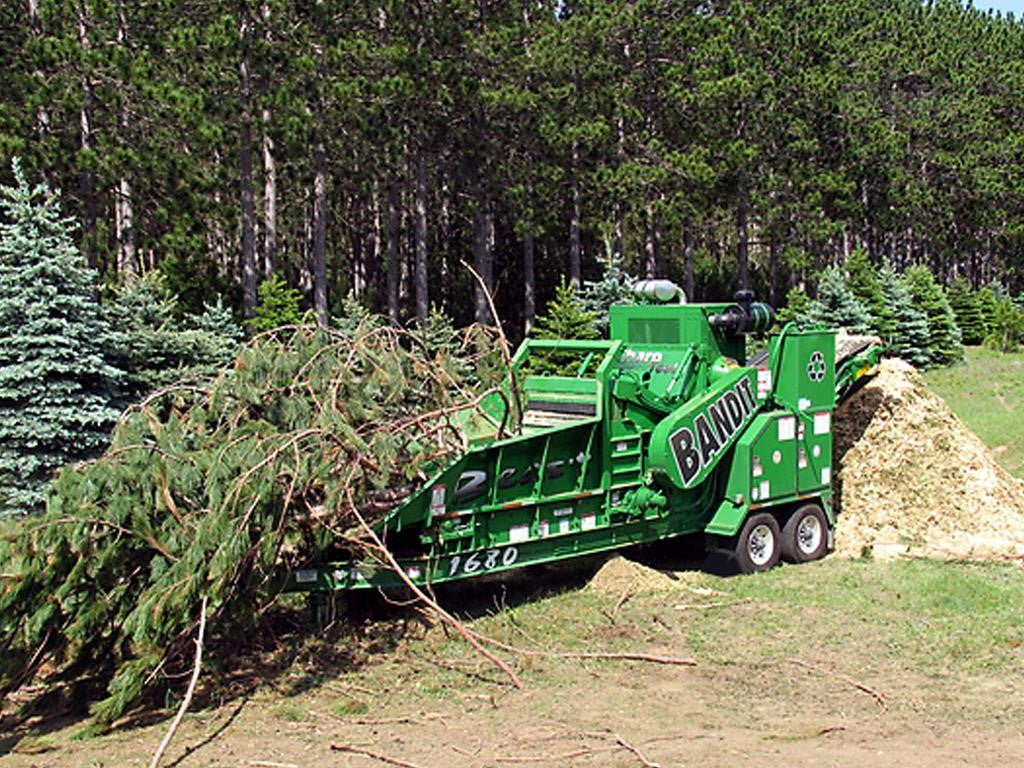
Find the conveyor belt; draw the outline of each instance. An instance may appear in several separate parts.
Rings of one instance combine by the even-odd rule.
[[[883,342],[878,337],[871,335],[854,335],[841,332],[836,336],[836,351],[835,355],[836,367],[839,368],[847,360],[859,354],[872,346],[883,346]]]
[[[839,368],[847,360],[862,352],[873,345],[883,346],[882,340],[877,337],[870,335],[855,335],[840,331],[836,338],[835,366]],[[769,351],[767,347],[756,353],[747,360],[747,365],[753,367],[763,366],[767,362]]]

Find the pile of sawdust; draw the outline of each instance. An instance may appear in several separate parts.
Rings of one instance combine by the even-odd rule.
[[[1002,469],[976,435],[958,419],[909,364],[899,360],[885,360],[876,376],[840,406],[834,417],[839,519],[836,535],[836,550],[839,555],[858,556],[868,547],[877,555],[913,554],[951,558],[1024,556],[1024,485]]]
[[[584,589],[603,595],[618,597],[624,594],[651,594],[673,590],[685,583],[694,582],[700,578],[699,572],[687,572],[671,573],[654,569],[620,556],[614,556],[606,562],[590,581]]]

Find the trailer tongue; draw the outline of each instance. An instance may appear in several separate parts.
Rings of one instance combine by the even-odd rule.
[[[772,309],[741,291],[733,304],[683,304],[679,290],[665,280],[639,283],[639,303],[612,307],[610,341],[525,341],[512,360],[518,392],[487,404],[492,410],[509,401],[514,413],[495,413],[494,423],[515,422],[517,435],[480,439],[373,527],[404,572],[400,577],[384,559],[371,556],[318,563],[290,574],[285,589],[321,594],[402,584],[403,578],[423,586],[568,559],[693,533],[706,533],[710,546],[730,548],[742,572],[766,571],[783,558],[796,563],[823,557],[830,548],[835,520],[832,499],[832,414],[837,402],[879,362],[882,344],[872,337],[838,337],[833,330],[788,325],[770,338],[765,352],[747,361],[745,333],[765,333],[775,321]]]

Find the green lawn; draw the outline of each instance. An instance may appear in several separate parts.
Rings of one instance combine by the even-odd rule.
[[[965,362],[959,365],[927,372],[926,379],[936,392],[944,398],[955,413],[989,446],[994,450],[1001,465],[1015,476],[1024,478],[1024,353],[1002,354],[980,347],[965,348]]]

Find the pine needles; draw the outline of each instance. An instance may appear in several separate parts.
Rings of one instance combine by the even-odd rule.
[[[0,584],[0,689],[11,690],[37,671],[42,663],[111,675],[107,695],[93,710],[99,722],[110,723],[164,683],[163,672],[187,668],[195,619],[204,594],[209,596],[211,652],[232,646],[223,640],[252,631],[275,596],[280,573],[306,564],[340,539],[359,545],[350,502],[378,519],[473,438],[476,428],[495,429],[479,408],[480,396],[502,369],[493,336],[476,326],[460,334],[433,327],[430,334],[405,333],[366,316],[347,334],[302,325],[258,336],[243,349],[232,367],[207,386],[171,387],[153,395],[124,415],[103,458],[63,470],[55,481],[45,516],[27,521],[0,542],[5,578]]]

